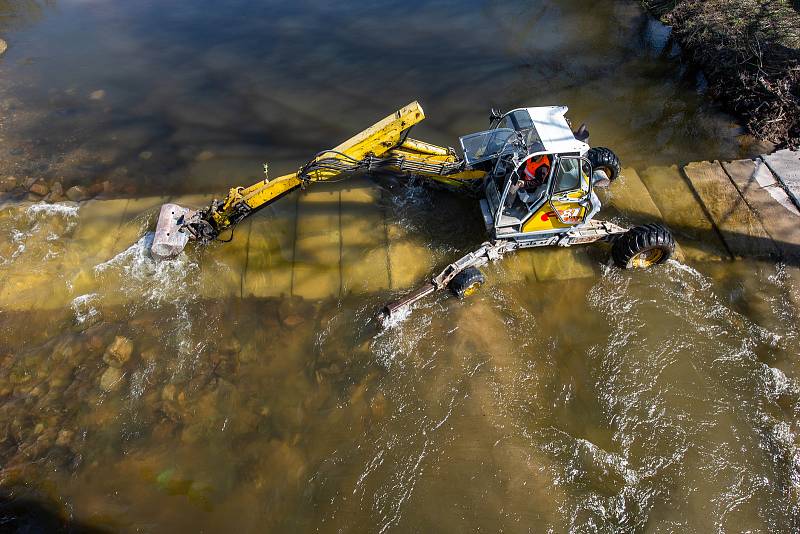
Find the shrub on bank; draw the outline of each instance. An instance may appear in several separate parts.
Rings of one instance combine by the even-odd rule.
[[[742,118],[750,131],[757,137],[782,145],[800,146],[800,11],[800,0],[647,0],[643,0],[644,5],[673,27],[673,35],[691,61],[704,70],[712,95],[718,98],[728,110]]]

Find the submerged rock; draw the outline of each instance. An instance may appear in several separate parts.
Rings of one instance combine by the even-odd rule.
[[[278,309],[278,314],[281,321],[285,326],[292,328],[305,322],[306,318],[313,315],[312,307],[307,304],[301,297],[293,297],[282,300]]]
[[[41,196],[45,196],[51,191],[46,184],[42,182],[35,182],[30,186],[29,191],[34,194]]]
[[[63,429],[59,431],[56,439],[55,444],[59,446],[66,447],[70,445],[72,441],[74,436],[74,432],[66,429]]]
[[[52,202],[56,202],[60,201],[64,199],[64,193],[63,186],[60,182],[56,181],[52,183],[50,189],[50,193],[46,199]]]
[[[69,200],[76,202],[84,201],[90,198],[90,195],[86,188],[79,186],[73,186],[66,191],[66,195]]]
[[[14,176],[7,176],[0,178],[0,192],[8,192],[12,190],[17,187],[17,178]]]
[[[0,39],[0,57],[6,51],[8,47],[7,42],[2,39]]]
[[[117,336],[107,348],[103,357],[103,361],[112,367],[121,368],[130,358],[133,352],[133,342],[128,338],[121,336]]]
[[[100,382],[100,387],[107,392],[112,392],[117,390],[122,386],[123,371],[115,367],[108,367],[105,372],[101,375]]]
[[[173,401],[176,399],[177,389],[175,385],[170,383],[164,386],[162,390],[161,396],[162,400],[169,401]]]

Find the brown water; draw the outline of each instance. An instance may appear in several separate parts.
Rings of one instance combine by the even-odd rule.
[[[796,266],[751,260],[684,265],[674,262],[645,273],[610,269],[604,249],[528,251],[486,268],[489,282],[479,296],[463,303],[442,294],[421,304],[407,320],[384,332],[374,328],[374,310],[485,238],[476,202],[400,180],[379,178],[359,185],[372,201],[365,208],[346,184],[319,187],[319,197],[293,195],[261,214],[233,243],[189,252],[176,263],[156,266],[140,253],[159,202],[118,200],[102,215],[94,205],[36,208],[12,194],[0,211],[0,367],[0,481],[6,493],[0,527],[66,518],[89,527],[142,532],[310,531],[793,532],[800,527],[799,395]],[[485,128],[489,106],[568,104],[575,122],[587,121],[594,144],[612,147],[631,168],[752,155],[738,126],[707,103],[700,80],[664,45],[664,31],[628,1],[377,3],[344,5],[323,3],[54,1],[0,2],[0,34],[10,45],[0,60],[0,175],[61,179],[65,187],[107,182],[105,197],[120,199],[194,193],[215,194],[257,178],[266,160],[274,177],[416,98],[429,115],[414,136],[451,146],[459,135]],[[325,238],[335,225],[338,244],[357,235],[347,253],[374,267],[346,277],[345,255],[296,268],[279,262],[299,252],[284,239],[288,226]],[[236,267],[242,249],[260,243],[269,253],[266,287],[292,279],[283,295],[252,297]],[[404,268],[372,261],[387,243],[358,222],[377,215]],[[133,347],[117,376],[105,354],[118,335]],[[118,218],[116,205],[135,215],[109,238],[102,221]]]

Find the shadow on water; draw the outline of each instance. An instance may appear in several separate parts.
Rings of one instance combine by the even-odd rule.
[[[56,504],[38,496],[32,492],[24,489],[16,491],[5,488],[0,494],[0,532],[11,534],[106,534],[113,530],[88,525],[74,519],[68,518],[65,510],[59,508]]]

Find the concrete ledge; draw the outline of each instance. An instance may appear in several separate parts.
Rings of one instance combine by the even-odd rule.
[[[659,208],[666,222],[683,251],[687,261],[717,261],[731,258],[719,237],[703,206],[696,198],[688,183],[675,165],[670,167],[652,167],[641,172],[641,178],[655,203]]]
[[[762,158],[772,172],[783,186],[795,205],[800,209],[800,151],[785,150],[781,150],[769,155],[763,155]]]
[[[684,172],[722,236],[729,251],[736,257],[757,257],[777,255],[777,250],[755,214],[751,210],[722,167],[719,162],[697,162],[684,166]]]

